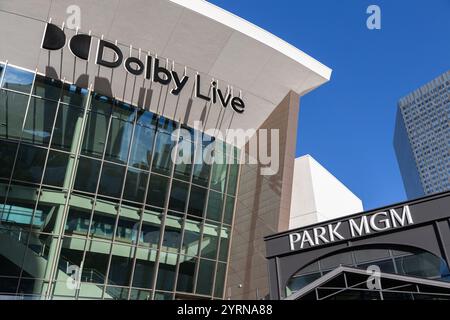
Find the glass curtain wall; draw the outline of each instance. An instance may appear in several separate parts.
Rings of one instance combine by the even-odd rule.
[[[180,297],[223,298],[239,167],[236,160],[239,155],[237,150],[202,134],[202,141],[194,141],[195,131],[171,120],[111,98],[10,65],[0,64],[0,295],[33,299],[174,299]],[[171,156],[174,147],[179,157],[183,157],[181,150],[203,150],[212,143],[217,144],[213,157],[227,159],[209,164],[199,158],[201,153],[193,152],[191,164],[174,162]],[[185,130],[182,141],[178,133],[180,128]]]

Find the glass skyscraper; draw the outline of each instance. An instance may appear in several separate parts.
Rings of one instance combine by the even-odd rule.
[[[195,130],[151,112],[77,86],[3,63],[0,67],[0,215],[0,295],[37,299],[132,299],[223,298],[239,168],[237,149],[202,134],[200,144],[194,140]],[[202,150],[214,143],[214,162],[210,164],[193,158],[199,154],[193,151],[191,163],[172,162],[171,154],[182,142],[193,150]],[[191,139],[173,134],[183,128],[189,132]]]
[[[401,173],[408,198],[416,198],[421,196],[450,190],[450,70],[432,81],[400,100],[398,105],[394,139],[394,145]]]

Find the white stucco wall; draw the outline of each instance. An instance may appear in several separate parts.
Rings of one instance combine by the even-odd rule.
[[[355,195],[343,184],[313,158],[309,154],[296,159],[294,169],[289,228],[293,229],[316,223],[325,221],[363,211],[363,205],[361,200]]]

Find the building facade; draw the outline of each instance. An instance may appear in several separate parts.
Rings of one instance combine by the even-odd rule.
[[[446,72],[434,80],[401,99],[398,104],[394,137],[394,146],[404,185],[407,195],[410,199],[443,191],[450,190],[450,72]]]
[[[363,210],[363,205],[361,200],[354,194],[341,182],[312,157],[309,154],[295,159],[292,192],[293,196],[291,200],[290,217],[289,229],[294,229],[313,224],[364,211]]]
[[[275,299],[302,300],[450,300],[450,233],[449,222],[450,192],[445,192],[411,201],[397,204],[366,212],[272,235],[265,238],[270,279],[270,298]]]
[[[158,0],[34,1],[0,1],[0,27],[6,35],[0,47],[0,261],[0,293],[3,298],[54,299],[204,299],[251,298],[268,294],[268,275],[265,266],[263,235],[288,228],[299,98],[329,80],[332,71],[307,55],[267,32],[205,1]],[[262,141],[259,135],[273,129],[277,132],[276,168],[267,175],[261,174],[269,163],[245,163],[252,141]]]

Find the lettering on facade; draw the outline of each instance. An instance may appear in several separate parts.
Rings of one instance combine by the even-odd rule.
[[[173,85],[170,93],[177,96],[185,87],[189,80],[189,76],[185,72],[181,75],[172,68],[167,67],[166,62],[159,59],[148,54],[143,58],[129,56],[125,58],[121,49],[114,43],[102,39],[98,39],[97,47],[95,57],[95,64],[113,69],[122,65],[129,74],[136,76],[143,76],[148,80],[165,85]],[[83,60],[89,61],[92,49],[93,36],[86,34],[75,34],[67,43],[65,34],[62,29],[52,23],[47,23],[44,33],[41,48],[52,51],[62,49],[66,44],[73,55]],[[243,113],[245,109],[245,101],[239,96],[233,96],[233,90],[228,87],[225,92],[219,88],[217,82],[212,80],[208,91],[204,92],[201,91],[201,77],[198,73],[195,77],[195,96],[206,101],[215,104],[219,102],[225,108],[229,106],[237,113]],[[114,53],[114,58],[107,58],[107,51]]]
[[[316,227],[299,232],[294,232],[289,234],[289,242],[290,250],[293,251],[317,246],[342,240],[346,240],[392,229],[414,224],[413,218],[411,214],[409,206],[405,205],[400,212],[394,209],[390,209],[386,211],[378,212],[371,215],[366,215],[359,217],[333,223],[323,226]],[[345,224],[349,231],[349,235],[345,236],[343,232]]]

